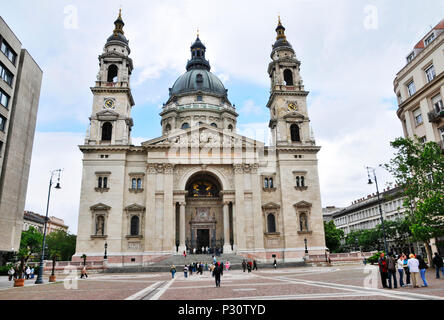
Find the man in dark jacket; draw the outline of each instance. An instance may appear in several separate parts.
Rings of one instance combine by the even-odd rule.
[[[222,268],[220,262],[218,262],[215,267],[213,272],[215,279],[216,287],[220,287]]]
[[[388,280],[388,286],[391,290],[392,288],[392,277],[393,279],[393,286],[396,290],[397,286],[396,271],[396,261],[394,257],[393,258],[393,253],[389,253],[388,256],[387,260]]]
[[[435,265],[436,271],[436,279],[439,279],[440,277],[439,271],[441,270],[441,271],[444,277],[444,273],[443,260],[439,255],[438,253],[435,253],[435,255],[433,259],[433,264]]]
[[[381,277],[381,280],[383,288],[387,288],[388,269],[387,268],[387,261],[384,253],[381,253],[380,257],[378,260],[379,269]]]

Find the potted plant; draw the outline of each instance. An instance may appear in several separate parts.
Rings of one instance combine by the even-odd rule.
[[[49,278],[49,282],[55,282],[56,280],[55,271],[55,267],[57,259],[60,257],[59,253],[55,252],[52,252],[52,272]]]
[[[30,257],[35,253],[39,252],[41,248],[42,238],[43,240],[43,235],[38,232],[35,228],[31,227],[27,231],[23,231],[21,237],[20,248],[17,254],[17,256],[20,262],[17,272],[17,279],[14,280],[14,287],[20,287],[24,286],[25,279],[23,275],[25,266]]]

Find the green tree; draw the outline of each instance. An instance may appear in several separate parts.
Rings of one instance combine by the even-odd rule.
[[[63,261],[70,261],[72,257],[75,253],[76,243],[76,236],[61,230],[57,230],[49,234],[46,241],[49,249],[50,257],[56,256]]]
[[[32,255],[40,252],[43,239],[43,235],[34,228],[30,227],[27,231],[23,231],[21,237],[20,248],[17,255],[20,261],[19,270],[18,269],[19,278],[21,278],[23,274],[25,265],[29,259]]]
[[[390,143],[395,150],[394,158],[389,163],[384,166],[392,175],[395,179],[396,184],[402,188],[405,198],[404,205],[408,210],[409,214],[408,219],[412,236],[414,240],[423,242],[425,246],[429,260],[431,262],[431,250],[429,244],[430,239],[444,234],[444,157],[440,146],[433,142],[423,144],[409,139],[399,138]]]
[[[328,222],[328,223],[324,222],[324,226],[326,245],[330,252],[336,252],[339,248],[341,243],[341,239],[344,235],[343,231],[339,229],[337,229],[333,221]]]

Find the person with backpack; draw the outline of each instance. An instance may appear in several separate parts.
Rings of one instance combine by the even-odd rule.
[[[172,273],[172,278],[174,279],[176,271],[176,269],[174,265],[172,265],[170,269],[171,275]]]
[[[421,255],[418,255],[417,260],[418,258],[419,264],[418,268],[419,266],[420,275],[422,279],[423,283],[422,287],[428,287],[428,284],[426,280],[426,269],[428,269],[428,266],[423,259]]]
[[[187,278],[188,276],[188,267],[189,266],[185,265],[183,270],[184,272],[184,277]]]
[[[397,289],[396,269],[396,261],[393,256],[393,253],[389,253],[388,255],[387,262],[388,282],[388,288],[391,289],[392,289],[392,278],[393,280],[393,288],[396,289]]]
[[[436,279],[439,279],[440,277],[440,276],[439,272],[441,271],[444,277],[444,271],[443,260],[439,255],[437,252],[435,252],[433,260],[433,264],[435,265],[436,271]]]
[[[246,262],[247,261],[243,260],[242,265],[243,272],[245,272],[247,267]]]

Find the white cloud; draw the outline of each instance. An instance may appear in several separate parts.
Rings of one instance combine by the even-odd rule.
[[[259,115],[263,114],[263,107],[257,106],[254,101],[255,100],[249,99],[244,103],[244,104],[242,108],[240,109],[240,113],[241,113],[246,116],[251,115]]]

